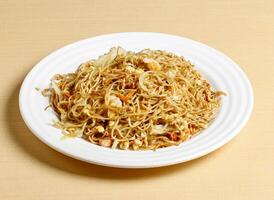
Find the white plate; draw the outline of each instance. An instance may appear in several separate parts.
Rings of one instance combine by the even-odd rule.
[[[253,103],[253,94],[251,85],[243,71],[228,57],[216,50],[198,42],[188,39],[171,35],[156,33],[133,32],[129,33],[121,33],[105,35],[83,40],[66,46],[52,53],[37,64],[29,73],[22,84],[19,97],[19,101],[21,114],[25,122],[31,131],[42,141],[54,149],[64,154],[80,160],[101,165],[125,168],[146,168],[170,165],[187,161],[200,157],[213,151],[220,147],[229,141],[238,133],[248,120],[252,111]],[[107,52],[112,46],[120,46],[128,50],[138,51],[145,48],[165,50],[181,55],[190,60],[203,75],[213,84],[216,89],[224,91],[229,95],[223,98],[220,112],[212,124],[198,135],[189,141],[178,146],[165,148],[154,151],[132,151],[114,150],[94,145],[80,138],[61,140],[62,135],[60,130],[54,128],[50,125],[55,116],[51,110],[43,111],[48,104],[48,100],[35,90],[35,87],[42,88],[47,87],[51,77],[55,74],[60,73],[73,72],[83,62]]]

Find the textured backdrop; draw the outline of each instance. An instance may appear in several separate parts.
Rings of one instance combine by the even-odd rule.
[[[274,1],[258,1],[250,0],[230,1],[223,0],[207,1],[154,0],[116,1],[99,0],[83,1],[67,1],[63,0],[42,1],[30,0],[18,1],[12,0],[8,1],[0,0],[0,109],[0,199],[7,200],[11,199],[30,200],[35,199],[44,200],[59,199],[101,199],[129,199],[133,200],[142,199],[199,199],[208,200],[218,199],[227,200],[238,199],[245,200],[274,199],[274,92]],[[72,42],[85,38],[107,33],[127,31],[145,31],[162,32],[191,38],[207,44],[227,54],[242,67],[250,79],[254,88],[255,98],[254,110],[250,121],[236,138],[222,148],[206,156],[196,160],[174,166],[155,169],[135,170],[118,169],[96,166],[72,159],[54,151],[45,145],[32,135],[23,123],[18,110],[18,94],[20,85],[27,72],[41,59],[52,51]]]

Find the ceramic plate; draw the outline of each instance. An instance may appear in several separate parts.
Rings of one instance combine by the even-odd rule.
[[[251,85],[247,77],[238,65],[225,55],[216,50],[201,43],[186,38],[170,35],[158,33],[130,32],[132,33],[120,33],[104,35],[83,40],[66,46],[52,53],[39,62],[27,75],[21,87],[19,99],[20,112],[25,122],[34,135],[49,146],[62,153],[69,156],[86,162],[108,166],[126,168],[147,168],[165,166],[188,161],[200,157],[213,151],[219,148],[236,136],[249,119],[253,105],[253,94]],[[54,74],[71,72],[75,71],[80,64],[107,52],[112,46],[120,46],[127,50],[138,51],[146,48],[164,50],[180,55],[191,61],[196,67],[211,83],[217,90],[221,90],[227,92],[228,96],[222,98],[222,105],[219,113],[216,118],[210,126],[192,139],[177,146],[160,149],[153,151],[134,151],[114,150],[94,145],[80,138],[67,139],[63,140],[61,131],[51,126],[52,122],[56,117],[50,109],[44,110],[48,103],[48,99],[44,97],[34,88],[46,88]]]

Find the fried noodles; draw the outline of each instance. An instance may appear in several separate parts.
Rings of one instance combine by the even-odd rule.
[[[81,137],[93,143],[101,146],[126,150],[153,150],[179,144],[189,139],[207,127],[215,117],[221,103],[220,96],[226,94],[220,91],[215,91],[207,81],[195,70],[193,65],[182,57],[163,51],[145,49],[137,53],[126,51],[120,47],[114,47],[106,54],[84,63],[73,73],[55,75],[51,81],[50,87],[44,90],[43,94],[49,98],[49,106],[55,111],[59,120],[53,125],[62,130],[63,134],[70,137]]]

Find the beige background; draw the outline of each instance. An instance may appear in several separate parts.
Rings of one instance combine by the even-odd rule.
[[[239,199],[243,200],[262,199],[274,199],[274,93],[274,1],[232,1],[218,0],[214,1],[146,0],[125,1],[119,0],[111,2],[106,0],[76,1],[44,1],[30,0],[6,1],[0,0],[0,7],[0,131],[0,199],[18,199],[25,200],[38,199],[120,199],[211,199]],[[18,93],[21,82],[29,70],[41,59],[52,51],[72,42],[89,37],[107,33],[126,31],[146,31],[163,32],[188,37],[205,43],[222,51],[235,60],[245,71],[253,84],[255,96],[255,102],[253,114],[247,125],[233,141],[213,153],[197,160],[174,166],[155,169],[135,170],[117,169],[97,166],[81,162],[62,155],[49,148],[32,135],[23,123],[18,110]]]

